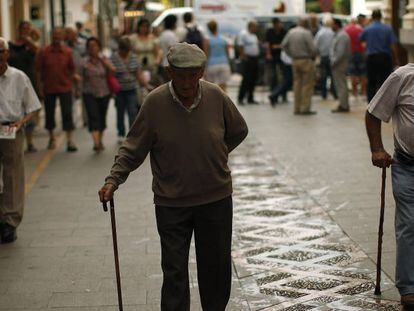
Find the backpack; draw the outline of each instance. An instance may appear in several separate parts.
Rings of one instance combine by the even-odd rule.
[[[192,27],[186,27],[187,31],[187,33],[184,41],[190,44],[195,44],[201,49],[203,49],[203,37],[202,33],[198,30],[196,26]]]

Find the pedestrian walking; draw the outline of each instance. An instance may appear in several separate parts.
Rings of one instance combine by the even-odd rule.
[[[333,41],[335,33],[332,29],[333,20],[329,18],[325,20],[324,24],[317,33],[314,39],[315,44],[318,50],[320,58],[320,81],[321,95],[324,100],[326,100],[328,95],[328,89],[327,87],[328,79],[330,79],[330,85],[329,89],[334,99],[338,98],[335,86],[332,75],[331,66],[330,54]]]
[[[3,244],[14,242],[17,238],[16,229],[19,225],[23,217],[24,201],[25,196],[24,161],[23,147],[24,143],[24,124],[30,120],[41,107],[41,105],[28,76],[22,71],[12,67],[8,66],[9,48],[7,41],[3,38],[0,38],[0,243]]]
[[[150,74],[149,80],[151,81],[151,84],[158,86],[160,83],[158,76],[158,69],[162,58],[159,41],[150,31],[150,22],[146,19],[140,19],[137,26],[137,33],[130,36],[132,50],[137,58],[139,64],[141,68],[141,70],[146,71]]]
[[[414,64],[409,64],[399,68],[390,75],[370,102],[366,116],[366,125],[371,148],[373,165],[383,168],[391,166],[393,191],[396,205],[395,216],[396,256],[396,268],[395,283],[401,296],[401,303],[408,308],[414,308],[414,255],[414,225],[414,199],[412,195],[414,191],[414,141],[412,133],[414,126],[414,103],[412,99],[412,91],[414,87]],[[392,117],[395,152],[393,158],[385,150],[382,142],[381,127],[381,122],[388,122]]]
[[[367,57],[366,61],[367,69],[367,94],[368,102],[371,101],[377,91],[393,70],[393,65],[398,66],[398,60],[395,43],[398,41],[391,27],[381,22],[382,14],[380,10],[374,10],[372,13],[372,23],[363,30],[359,36],[359,40],[366,43],[366,53]],[[394,57],[394,65],[393,62],[393,55]]]
[[[226,91],[226,85],[231,76],[231,72],[229,62],[229,46],[227,42],[219,35],[218,30],[218,26],[216,21],[212,20],[207,25],[210,32],[210,35],[206,41],[205,49],[208,60],[207,62],[206,75],[206,80],[210,82],[218,84],[223,91]]]
[[[278,71],[282,71],[281,50],[281,44],[286,34],[286,32],[279,18],[272,18],[272,28],[267,29],[265,38],[266,54],[266,59],[270,65],[271,78],[270,83],[270,90],[274,90],[278,85]],[[286,100],[285,96],[284,98],[285,102]]]
[[[228,167],[228,154],[244,140],[248,131],[245,121],[229,97],[217,86],[201,79],[207,59],[203,51],[196,46],[185,43],[180,43],[171,47],[167,57],[169,64],[167,68],[172,80],[156,89],[147,96],[135,122],[119,151],[111,171],[99,193],[101,202],[112,200],[114,191],[126,180],[128,175],[142,164],[149,152],[151,156],[151,164],[154,180],[153,185],[156,219],[161,242],[163,281],[161,297],[161,310],[190,310],[190,297],[188,267],[188,257],[191,239],[194,232],[201,303],[203,310],[225,310],[230,295],[231,285],[232,187],[230,171]]]
[[[169,81],[169,78],[166,71],[165,72],[165,67],[168,66],[167,54],[171,46],[179,42],[179,40],[175,32],[177,23],[177,17],[174,15],[168,15],[164,21],[164,29],[161,33],[159,37],[159,42],[163,57],[162,60],[162,64],[159,68],[161,81],[165,82]]]
[[[66,133],[67,139],[67,152],[76,152],[77,148],[74,143],[72,137],[74,126],[72,111],[73,107],[72,89],[75,72],[75,65],[70,48],[63,44],[64,33],[62,28],[54,28],[52,32],[52,43],[39,51],[36,61],[36,67],[37,79],[40,97],[44,98],[45,110],[45,127],[49,133],[48,149],[55,149],[56,145],[54,130],[56,126],[55,117],[56,99],[59,99],[62,117],[63,129]]]
[[[269,100],[272,107],[274,107],[278,102],[278,97],[281,96],[285,98],[287,98],[287,92],[291,89],[293,82],[292,63],[292,59],[287,55],[285,51],[281,51],[281,57],[282,67],[281,65],[283,76],[283,80],[272,92],[269,96]]]
[[[86,42],[87,55],[83,61],[81,68],[81,77],[83,82],[82,91],[82,97],[85,104],[88,120],[88,128],[91,133],[93,141],[93,150],[98,153],[104,149],[103,140],[103,134],[106,127],[106,117],[111,93],[108,84],[107,75],[116,71],[110,60],[105,57],[101,54],[101,43],[96,37],[89,37]]]
[[[8,62],[9,66],[16,68],[24,72],[29,78],[35,91],[37,90],[35,67],[35,58],[39,47],[30,36],[32,29],[30,22],[26,21],[19,22],[17,40],[9,42],[9,58]],[[25,133],[27,148],[27,152],[36,152],[37,150],[33,141],[33,134],[36,124],[37,115],[36,115],[28,121],[25,126]]]
[[[150,88],[149,84],[145,80],[137,58],[134,53],[131,53],[131,43],[129,37],[122,37],[119,41],[119,49],[110,57],[115,70],[115,75],[120,85],[120,92],[116,94],[116,99],[115,101],[117,113],[117,119],[118,141],[120,143],[122,142],[126,134],[125,127],[125,113],[127,113],[129,124],[129,128],[131,127],[138,113],[139,105],[140,104],[137,93],[138,91],[138,87],[137,80],[142,87]]]
[[[308,29],[308,19],[302,18],[298,21],[298,25],[290,30],[287,34],[282,43],[282,48],[292,60],[292,64],[294,84],[294,114],[301,115],[312,115],[317,113],[311,110],[311,101],[314,90],[315,74],[315,65],[314,60],[317,53],[316,47],[314,43],[312,34]]]
[[[259,45],[259,41],[256,33],[257,31],[257,23],[254,21],[250,21],[247,26],[247,30],[242,30],[238,38],[237,37],[238,45],[237,43],[238,48],[239,56],[242,61],[242,81],[239,89],[238,96],[238,105],[244,105],[244,99],[247,94],[247,98],[248,104],[258,104],[254,98],[254,92],[258,77],[259,66],[258,66],[260,50]]]
[[[343,29],[341,20],[335,18],[333,21],[332,28],[335,34],[332,44],[331,48],[330,57],[333,80],[338,93],[339,102],[339,106],[331,111],[334,113],[349,112],[349,95],[347,81],[347,74],[349,65],[349,61],[351,54],[351,41],[347,33]]]
[[[187,12],[183,14],[183,18],[184,26],[182,27],[178,27],[176,31],[179,42],[186,42],[190,44],[195,44],[201,49],[205,52],[205,43],[206,37],[203,32],[201,28],[196,24],[194,20],[194,16],[192,12]]]
[[[359,36],[362,32],[363,28],[359,22],[358,24],[356,19],[352,19],[351,21],[344,29],[350,38],[351,42],[351,51],[352,53],[349,65],[349,72],[351,79],[352,89],[352,93],[355,98],[358,96],[358,84],[361,88],[360,93],[364,95],[366,94],[366,62],[365,49],[363,45],[359,40]],[[360,19],[362,23],[362,16]]]

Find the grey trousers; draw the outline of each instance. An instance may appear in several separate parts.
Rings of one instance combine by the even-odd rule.
[[[349,95],[347,83],[347,79],[348,61],[339,64],[334,67],[332,67],[332,75],[339,101],[339,106],[344,109],[349,109]]]
[[[414,208],[414,166],[407,165],[396,161],[392,166],[392,176],[393,192],[396,204],[395,219],[395,230],[397,251],[396,266],[396,285],[401,295],[414,294]]]
[[[0,223],[6,223],[14,227],[18,226],[22,220],[23,214],[25,191],[24,166],[24,154],[23,150],[24,142],[24,130],[19,130],[16,134],[16,139],[10,140],[4,139],[0,139],[0,186],[2,185],[0,193]]]

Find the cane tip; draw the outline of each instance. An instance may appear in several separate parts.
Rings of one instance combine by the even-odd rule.
[[[374,293],[374,295],[378,295],[377,296],[381,295],[381,291],[379,287],[376,287]]]

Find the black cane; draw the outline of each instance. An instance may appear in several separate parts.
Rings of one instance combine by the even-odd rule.
[[[119,311],[123,311],[121,283],[119,264],[118,248],[117,243],[116,221],[115,216],[114,201],[112,198],[110,201],[110,212],[112,229],[113,245],[114,252],[115,266],[117,285],[118,301],[119,307]],[[103,208],[105,212],[108,211],[107,204],[105,201],[103,204]]]
[[[374,294],[377,295],[381,295],[381,269],[382,253],[383,231],[384,216],[385,204],[385,196],[386,168],[384,168],[386,167],[382,168],[382,175],[381,198],[381,202],[380,217],[378,235],[378,240],[377,263],[377,270],[375,291]]]

